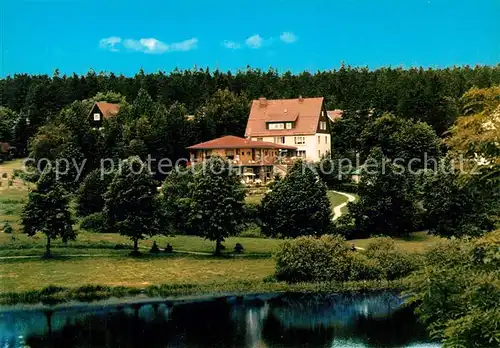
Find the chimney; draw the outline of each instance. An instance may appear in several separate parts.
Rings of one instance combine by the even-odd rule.
[[[265,107],[267,104],[266,98],[264,97],[260,97],[259,100],[259,104],[261,107]]]
[[[299,102],[303,102],[304,99],[303,99],[302,95],[299,95]]]

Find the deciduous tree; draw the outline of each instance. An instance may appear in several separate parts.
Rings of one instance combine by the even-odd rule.
[[[139,255],[138,245],[138,241],[158,233],[158,223],[156,189],[157,186],[144,163],[137,157],[129,157],[123,164],[121,170],[117,171],[104,196],[105,202],[104,212],[106,216],[109,228],[115,230],[121,234],[130,238],[134,244],[132,255]]]
[[[216,242],[215,255],[220,255],[222,250],[222,242],[228,237],[237,234],[244,220],[244,202],[245,192],[240,182],[240,178],[231,168],[228,162],[221,158],[215,156],[206,161],[204,165],[198,168],[194,175],[194,183],[192,187],[192,191],[190,213],[190,224],[195,228],[198,235],[210,240]]]
[[[306,235],[314,235],[319,236],[328,232],[331,222],[331,210],[326,187],[313,168],[308,166],[304,162],[298,161],[290,170],[286,177],[273,186],[272,191],[266,195],[262,201],[261,213],[262,227],[262,232],[268,236],[285,238],[286,237],[296,237]]]
[[[66,192],[56,181],[54,170],[46,170],[41,176],[37,184],[37,187],[30,192],[28,196],[28,202],[23,208],[21,216],[24,233],[33,236],[38,232],[44,233],[47,239],[45,257],[51,257],[51,241],[60,237],[64,241],[75,239],[76,235],[72,227],[73,222],[69,208],[69,200]]]

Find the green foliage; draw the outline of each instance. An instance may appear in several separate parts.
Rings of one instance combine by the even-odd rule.
[[[8,234],[12,234],[14,231],[14,230],[10,223],[6,222],[3,225],[3,232]]]
[[[110,183],[113,178],[113,174],[108,174],[104,170],[101,174],[101,169],[95,169],[88,174],[80,186],[77,193],[76,206],[76,211],[79,216],[86,216],[94,213],[101,212],[104,208],[105,201],[104,200],[104,195],[107,190]]]
[[[405,254],[395,249],[393,239],[385,238],[376,240],[369,246],[365,252],[353,251],[341,236],[325,235],[319,238],[308,236],[285,241],[276,252],[276,279],[293,282],[348,281],[383,280],[391,280],[403,278],[409,275],[420,266],[419,256]]]
[[[196,229],[196,233],[201,236],[212,241],[216,241],[215,255],[220,255],[221,251],[221,244],[225,238],[237,234],[241,228],[244,221],[244,212],[243,208],[244,204],[245,191],[240,182],[239,176],[233,171],[229,163],[221,158],[214,156],[204,163],[195,173],[192,188],[191,203],[189,215],[190,217],[190,225]]]
[[[275,255],[276,263],[276,279],[283,280],[291,282],[309,282],[332,281],[341,281],[345,280],[349,269],[349,248],[342,237],[338,236],[334,236],[324,235],[319,238],[315,238],[311,236],[304,236],[291,240],[287,240],[280,246]]]
[[[392,280],[402,278],[407,276],[417,269],[420,264],[420,259],[418,255],[409,254],[398,250],[395,247],[394,240],[387,237],[379,237],[369,244],[364,253],[368,259],[374,261],[380,271],[382,279]]]
[[[151,177],[145,164],[138,157],[129,157],[123,164],[121,170],[117,171],[108,188],[104,196],[105,202],[104,212],[106,216],[109,229],[118,231],[121,235],[128,236],[134,243],[134,254],[138,254],[138,241],[148,236],[155,235],[158,231],[158,224],[156,190],[156,183]]]
[[[139,118],[144,115],[151,115],[153,112],[154,106],[152,98],[144,88],[139,89],[139,90],[132,106],[132,112],[134,118]]]
[[[2,95],[1,104],[22,116],[15,126],[15,146],[24,154],[28,139],[49,119],[75,100],[105,100],[109,102],[119,102],[123,99],[115,94],[120,94],[130,101],[135,100],[141,88],[157,102],[168,105],[178,102],[183,104],[190,114],[203,115],[202,107],[211,104],[210,98],[218,91],[228,89],[230,93],[245,96],[247,109],[249,100],[264,96],[268,98],[295,98],[299,95],[308,96],[324,96],[329,109],[337,108],[346,110],[343,119],[333,124],[333,147],[344,153],[353,149],[364,126],[364,121],[369,113],[357,110],[388,111],[399,117],[428,123],[441,135],[453,122],[457,115],[455,101],[473,86],[484,88],[500,83],[499,66],[456,67],[447,69],[401,68],[382,68],[373,70],[343,66],[338,69],[314,73],[304,72],[294,74],[288,71],[279,73],[274,69],[264,70],[248,68],[235,72],[212,71],[205,69],[174,70],[170,73],[158,72],[150,74],[140,73],[130,77],[120,76],[110,73],[90,71],[86,74],[58,75],[54,76],[19,74],[1,79]],[[228,134],[242,135],[246,122],[247,112],[240,118],[237,107],[227,114],[232,125],[227,127]],[[182,146],[189,145],[223,135],[203,131],[216,123],[211,121],[194,131],[195,135]],[[351,118],[350,114],[362,114],[361,119]],[[225,127],[221,123],[216,128],[223,132]],[[105,92],[103,97],[98,91],[112,91],[117,93]],[[191,134],[191,130],[177,134]],[[26,118],[31,122],[27,126]]]
[[[96,212],[85,216],[81,221],[80,226],[80,228],[89,231],[101,233],[102,232],[106,232],[106,217],[104,213],[102,212]]]
[[[239,95],[232,92],[227,89],[218,90],[206,101],[202,107],[198,109],[195,115],[195,126],[199,129],[202,136],[202,141],[204,141],[219,137],[223,135],[230,135],[243,136],[244,134],[249,112],[249,101],[245,95]]]
[[[400,167],[388,161],[379,148],[374,148],[370,153],[361,176],[361,181],[358,189],[359,201],[348,204],[349,212],[355,222],[357,236],[382,235],[398,236],[408,234],[416,227],[421,212],[415,201],[415,178]]]
[[[399,164],[407,164],[411,161],[411,168],[414,170],[423,168],[426,160],[430,161],[439,158],[440,152],[440,140],[435,131],[427,124],[423,122],[416,122],[397,117],[392,114],[383,114],[382,116],[375,119],[364,128],[361,135],[362,146],[365,153],[369,152],[373,147],[379,147],[382,151],[384,156],[392,160],[399,159]]]
[[[67,194],[61,186],[56,182],[54,170],[47,170],[41,176],[37,184],[37,188],[29,193],[28,200],[22,211],[21,217],[23,228],[23,232],[30,236],[34,236],[38,232],[45,234],[47,239],[46,252],[46,256],[50,256],[50,241],[60,237],[64,241],[75,239],[76,235],[72,228],[73,222],[68,204],[69,200]]]
[[[474,240],[447,241],[427,253],[425,257],[425,266],[411,278],[409,285],[410,302],[417,305],[416,312],[427,326],[433,337],[442,339],[445,347],[494,347],[500,345],[500,308],[497,303],[500,296],[500,229],[487,234],[480,239]]]
[[[15,123],[17,122],[18,118],[17,114],[13,111],[7,108],[0,106],[0,143],[3,142],[12,143],[14,140]]]
[[[494,204],[496,199],[491,196],[495,189],[489,190],[475,190],[473,185],[463,186],[460,182],[460,173],[456,170],[448,163],[444,163],[438,172],[428,172],[424,177],[422,200],[425,211],[425,225],[431,233],[446,237],[480,236],[486,232],[491,231],[494,227],[493,221],[491,215],[495,212]]]
[[[43,159],[46,159],[53,162],[58,157],[67,144],[71,143],[73,135],[67,126],[60,124],[61,125],[48,124],[48,125],[41,127],[35,136],[31,139],[29,149],[30,152],[29,157],[35,160],[35,165]],[[41,166],[41,170],[45,169]]]
[[[191,225],[190,214],[192,199],[192,189],[194,178],[192,171],[180,168],[174,168],[167,177],[163,185],[160,198],[161,204],[163,221],[162,225],[167,226],[168,233],[175,234],[194,234],[198,231]]]
[[[124,95],[117,93],[113,91],[108,91],[104,92],[98,92],[95,96],[91,98],[92,101],[97,102],[106,102],[111,103],[124,104],[126,103],[126,99]]]
[[[268,236],[284,238],[285,237],[294,237],[306,235],[320,235],[324,234],[329,230],[331,223],[331,215],[330,202],[327,196],[326,186],[319,178],[313,169],[308,167],[305,163],[298,161],[290,170],[286,177],[273,185],[272,191],[266,195],[262,201],[261,213],[260,215],[262,222],[262,232]]]

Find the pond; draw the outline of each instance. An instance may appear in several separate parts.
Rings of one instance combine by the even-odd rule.
[[[78,305],[52,308],[35,308],[3,309],[0,313],[0,347],[185,347],[405,347],[440,347],[437,343],[430,342],[423,327],[419,324],[410,309],[401,307],[403,300],[395,294],[388,292],[366,294],[330,295],[306,295],[302,294],[235,296],[211,299],[165,301],[96,305]]]

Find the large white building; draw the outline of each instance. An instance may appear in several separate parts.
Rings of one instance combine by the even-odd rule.
[[[323,97],[317,98],[304,98],[300,97],[296,99],[268,100],[263,97],[253,101],[245,133],[246,137],[252,140],[270,142],[292,146],[297,148],[297,155],[304,158],[309,161],[319,161],[321,157],[331,152],[331,140],[329,120]]]

